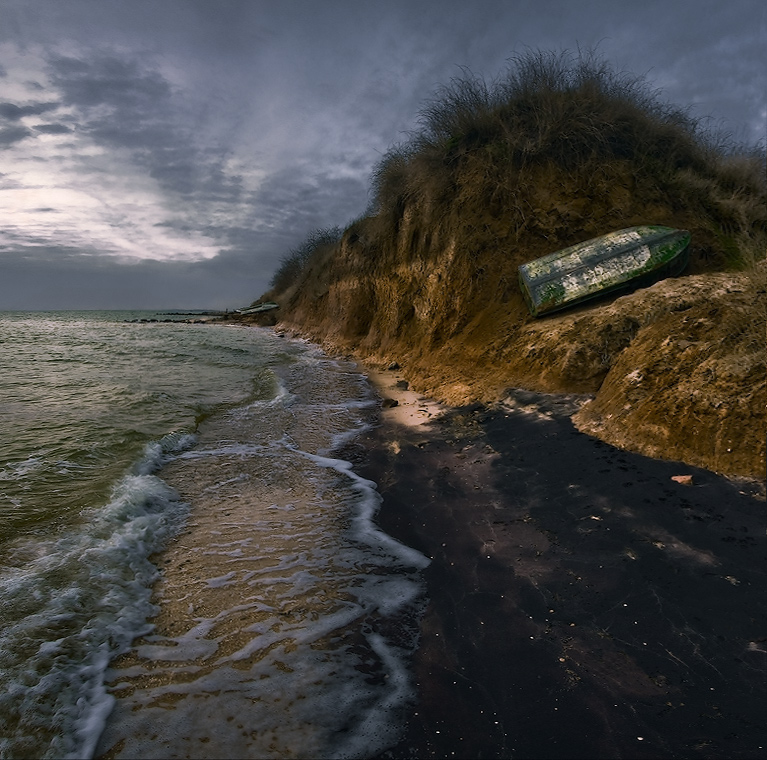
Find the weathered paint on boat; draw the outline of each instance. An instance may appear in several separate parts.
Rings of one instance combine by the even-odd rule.
[[[690,235],[689,231],[654,225],[643,225],[620,230],[549,254],[519,267],[520,288],[533,316],[548,314],[609,292],[679,274],[687,264]]]
[[[266,302],[252,307],[244,308],[235,310],[240,314],[244,315],[262,312],[274,309],[279,308],[278,304],[274,302]]]

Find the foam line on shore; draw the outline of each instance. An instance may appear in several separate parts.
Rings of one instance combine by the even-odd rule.
[[[375,548],[380,547],[386,549],[407,565],[421,570],[429,565],[430,559],[416,550],[398,541],[378,528],[373,521],[382,501],[375,483],[360,476],[354,472],[352,463],[345,460],[316,455],[301,451],[296,452],[321,466],[332,469],[352,480],[352,487],[361,497],[357,505],[357,513],[353,518],[354,532],[355,538]]]
[[[4,574],[1,600],[7,611],[24,606],[31,612],[3,630],[0,636],[0,663],[7,681],[0,702],[16,699],[18,737],[47,721],[73,726],[70,734],[53,737],[47,757],[90,758],[115,699],[104,688],[104,675],[111,657],[127,648],[132,638],[151,629],[145,621],[156,609],[150,600],[150,585],[157,577],[157,569],[147,558],[181,527],[189,506],[180,499],[176,491],[152,473],[179,450],[193,443],[193,435],[171,434],[146,446],[142,456],[128,473],[114,484],[109,502],[85,515],[84,526],[40,544],[38,556],[21,568]],[[29,686],[29,672],[47,671],[47,677]],[[0,755],[4,745],[15,737],[0,737]],[[20,654],[39,641],[44,642],[28,652],[20,660]],[[50,632],[60,630],[62,636],[50,640]]]
[[[315,347],[279,369],[283,391],[275,401],[252,403],[205,420],[198,447],[173,457],[162,474],[194,506],[184,533],[156,559],[164,572],[155,592],[159,608],[154,631],[135,643],[133,651],[114,664],[111,688],[120,696],[101,746],[102,753],[119,746],[114,757],[132,757],[150,752],[195,756],[204,741],[230,756],[274,757],[283,756],[357,757],[382,751],[402,728],[402,715],[415,691],[408,665],[417,641],[419,620],[425,606],[424,583],[419,571],[431,560],[382,532],[373,522],[381,502],[375,483],[353,472],[354,439],[372,426],[379,401],[368,379],[349,362],[326,357]]]

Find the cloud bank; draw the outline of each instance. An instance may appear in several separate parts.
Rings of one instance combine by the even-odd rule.
[[[231,308],[248,303],[264,291],[280,257],[315,228],[346,224],[367,208],[370,171],[386,150],[414,127],[419,108],[437,87],[467,67],[490,78],[501,72],[512,54],[529,49],[597,49],[617,68],[645,75],[671,101],[732,132],[735,139],[752,143],[764,138],[766,118],[765,12],[758,2],[648,2],[640,6],[600,2],[418,2],[294,3],[184,0],[50,3],[33,0],[0,0],[0,212],[0,309],[169,307]]]

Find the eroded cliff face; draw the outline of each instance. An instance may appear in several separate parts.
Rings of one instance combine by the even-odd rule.
[[[348,353],[378,369],[396,361],[414,390],[453,405],[502,399],[509,387],[594,396],[574,418],[581,429],[616,445],[661,458],[680,460],[730,475],[764,477],[767,392],[765,388],[765,262],[748,273],[720,272],[728,240],[675,196],[658,193],[652,183],[643,189],[618,165],[609,164],[604,178],[583,178],[542,166],[530,180],[524,208],[496,208],[465,195],[460,184],[449,190],[449,201],[409,200],[392,216],[369,216],[349,226],[338,245],[315,258],[288,292],[263,294],[282,306],[267,317],[338,352]],[[690,264],[684,275],[620,296],[589,302],[577,308],[536,319],[529,314],[519,287],[517,266],[537,257],[613,230],[648,222],[691,231]]]
[[[764,478],[767,395],[764,352],[755,352],[749,344],[758,329],[764,339],[765,328],[752,325],[742,334],[733,334],[730,327],[758,317],[760,295],[747,275],[711,274],[669,280],[615,302],[602,318],[612,319],[611,314],[640,322],[634,338],[615,354],[594,399],[573,416],[578,428],[622,448],[632,449],[657,458],[680,460],[726,474]]]
[[[501,399],[508,387],[594,395],[573,418],[581,430],[616,445],[662,459],[678,460],[730,475],[764,478],[767,395],[764,354],[747,344],[757,334],[765,335],[763,297],[752,275],[716,273],[692,275],[667,280],[623,296],[540,319],[531,318],[508,271],[473,273],[459,258],[454,246],[446,245],[444,255],[434,262],[414,259],[371,274],[338,259],[326,266],[324,283],[312,294],[302,293],[282,316],[281,326],[305,334],[332,350],[351,354],[371,366],[384,367],[396,360],[414,389],[455,406],[477,400],[487,402]],[[493,278],[494,297],[476,287],[476,278]]]
[[[337,252],[316,264],[302,287],[286,298],[279,315],[280,326],[316,340],[332,351],[348,353],[371,366],[384,367],[396,360],[413,389],[452,405],[501,399],[510,386],[539,391],[589,394],[593,396],[573,418],[581,430],[621,447],[659,458],[682,461],[730,475],[764,478],[767,398],[764,348],[753,350],[754,334],[764,336],[764,264],[760,276],[743,273],[700,273],[662,281],[650,287],[540,319],[529,316],[516,281],[516,265],[551,250],[544,239],[538,250],[509,247],[502,257],[463,251],[454,237],[440,235],[438,227],[425,242],[405,216],[396,247],[383,251],[348,233]]]

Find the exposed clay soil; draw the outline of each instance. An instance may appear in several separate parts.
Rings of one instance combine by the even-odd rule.
[[[764,337],[764,292],[753,274],[707,273],[668,279],[647,288],[537,320],[530,317],[516,292],[505,302],[489,303],[477,310],[460,330],[438,342],[409,323],[386,325],[387,314],[402,302],[402,293],[412,289],[419,273],[413,272],[410,285],[384,278],[379,287],[391,290],[388,309],[383,309],[361,335],[353,329],[355,311],[383,300],[382,294],[363,294],[363,286],[352,278],[329,285],[327,295],[311,308],[301,300],[288,312],[270,316],[282,328],[317,340],[331,351],[350,353],[370,367],[384,368],[396,360],[412,389],[450,405],[497,401],[513,386],[535,391],[590,394],[594,399],[573,418],[578,428],[618,447],[662,459],[679,460],[724,474],[765,479],[767,416],[767,377],[764,347],[754,349],[754,335]],[[422,320],[444,321],[445,306],[439,302],[423,313]],[[466,308],[456,296],[456,309]]]

